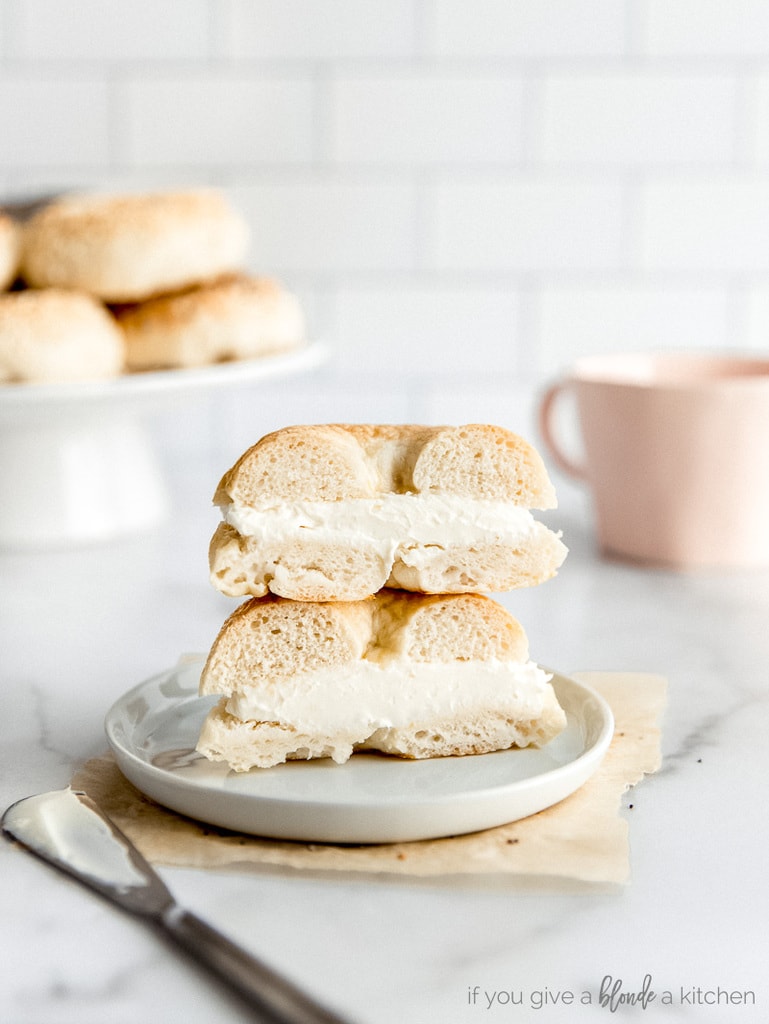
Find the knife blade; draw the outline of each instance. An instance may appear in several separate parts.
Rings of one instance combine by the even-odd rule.
[[[2,817],[2,832],[39,857],[162,932],[239,994],[267,1024],[353,1024],[317,1001],[193,913],[179,906],[166,884],[129,839],[85,793],[69,788],[24,798],[10,806]]]

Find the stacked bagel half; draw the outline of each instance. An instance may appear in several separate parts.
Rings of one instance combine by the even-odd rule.
[[[246,222],[214,188],[164,192],[67,195],[45,205],[24,223],[15,223],[0,212],[0,373],[0,382],[51,382],[104,379],[135,371],[201,367],[224,361],[256,358],[296,348],[304,343],[305,331],[302,311],[296,297],[273,279],[250,274],[244,269],[250,237]]]
[[[239,771],[269,767],[288,760],[330,757],[342,764],[357,750],[371,750],[411,758],[464,755],[548,743],[567,722],[546,672],[529,659],[527,636],[519,622],[487,594],[540,584],[555,575],[567,553],[560,537],[534,518],[532,511],[556,507],[555,494],[540,456],[528,442],[502,428],[485,425],[442,427],[327,424],[284,428],[262,438],[226,472],[213,496],[223,515],[209,546],[211,582],[227,596],[246,598],[226,620],[210,650],[200,681],[201,695],[220,695],[201,727],[198,751]]]

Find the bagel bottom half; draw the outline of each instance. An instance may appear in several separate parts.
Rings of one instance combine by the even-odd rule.
[[[314,536],[312,530],[296,530],[294,537],[245,537],[227,523],[219,524],[208,547],[211,584],[229,596],[262,596],[268,592],[295,600],[347,601],[360,599],[387,586],[427,594],[454,594],[470,592],[505,592],[517,588],[537,585],[555,576],[567,552],[558,535],[539,522],[532,522],[530,530],[522,537],[479,535],[470,542],[447,544],[414,541],[384,546],[376,535],[341,539]]]

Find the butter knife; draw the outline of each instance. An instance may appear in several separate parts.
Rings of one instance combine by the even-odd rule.
[[[68,788],[21,799],[8,808],[2,818],[2,831],[39,857],[75,878],[122,908],[159,929],[238,993],[260,1015],[256,1018],[268,1024],[352,1024],[323,1006],[198,917],[180,906],[160,877],[132,843],[85,793]]]

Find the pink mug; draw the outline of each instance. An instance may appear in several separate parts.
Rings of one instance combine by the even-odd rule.
[[[566,377],[547,387],[539,408],[540,430],[547,449],[557,467],[589,486],[594,504],[598,542],[604,554],[677,568],[769,566],[769,359],[692,353],[624,354],[591,357],[578,361]],[[565,393],[574,393],[585,458],[569,456],[560,439],[559,411]]]

